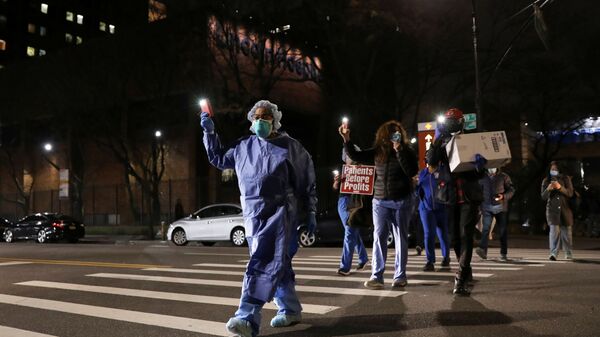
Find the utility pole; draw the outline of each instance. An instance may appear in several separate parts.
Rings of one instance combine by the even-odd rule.
[[[475,75],[475,111],[477,118],[478,127],[480,130],[484,130],[483,125],[483,117],[481,109],[481,92],[479,71],[478,52],[478,35],[476,15],[476,0],[472,0],[472,24],[473,46],[474,59]]]

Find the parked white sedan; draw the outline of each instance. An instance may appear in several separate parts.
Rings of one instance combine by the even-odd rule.
[[[242,246],[246,243],[246,239],[241,205],[233,204],[213,204],[205,207],[191,214],[187,217],[178,220],[170,224],[166,237],[176,245],[181,246],[185,245],[191,241],[199,241],[207,246],[211,246],[217,241],[230,241],[236,246]]]

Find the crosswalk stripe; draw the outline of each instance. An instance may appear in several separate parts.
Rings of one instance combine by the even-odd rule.
[[[216,256],[236,256],[247,257],[250,255],[248,254],[234,254],[216,253],[203,253],[189,252],[185,252],[184,255],[197,255]]]
[[[0,266],[9,266],[16,265],[31,264],[31,262],[17,261],[9,261],[7,262],[2,262],[1,261]]]
[[[193,264],[193,266],[201,267],[224,268],[246,268],[246,265],[236,264],[227,264],[205,263]],[[455,272],[446,272],[438,271],[434,272],[412,271],[406,271],[406,275],[422,275],[445,276],[455,276]],[[296,271],[307,271],[328,272],[330,273],[336,271],[331,268],[307,267],[302,266],[298,266],[293,268],[295,272]],[[495,274],[487,273],[473,273],[473,277],[485,278],[493,276]],[[371,270],[363,270],[356,273],[371,273]]]
[[[472,265],[472,270],[488,270],[493,271],[497,270],[510,271],[523,270],[519,267],[487,267],[483,266],[481,267],[476,265]],[[339,262],[320,262],[298,261],[293,261],[292,263],[295,269],[295,265],[330,265],[335,266],[339,265]],[[406,268],[423,268],[423,264],[407,264]],[[386,267],[393,267],[396,265],[393,263],[386,263]],[[247,263],[249,260],[241,260],[237,262],[243,263]]]
[[[235,272],[219,270],[190,269],[178,268],[148,268],[144,271],[172,272],[177,273],[204,274],[215,275],[232,275],[241,276],[245,273],[243,271]],[[365,282],[366,277],[334,276],[318,275],[295,274],[296,279],[312,280],[331,281],[354,282]],[[441,284],[446,283],[449,281],[437,280],[420,280],[411,278],[409,283],[415,285],[419,284],[426,285]]]
[[[56,337],[56,336],[30,331],[14,328],[4,326],[0,326],[0,336],[21,337]]]
[[[140,324],[194,332],[218,336],[228,336],[223,323],[211,321],[166,315],[135,311],[106,307],[88,305],[59,301],[36,298],[16,296],[4,294],[0,294],[0,303],[53,311],[100,318],[122,321]]]
[[[473,266],[486,266],[509,267],[519,267],[523,265],[507,262],[498,261],[496,262],[484,262],[474,261],[470,264]],[[339,258],[335,259],[323,259],[303,258],[295,257],[292,262],[329,262],[337,264],[341,263]],[[415,263],[426,263],[426,258],[418,259],[414,259],[408,258],[408,264],[411,265]],[[460,264],[457,262],[452,262],[449,264],[457,266]],[[540,266],[539,264],[534,266]]]
[[[39,281],[29,281],[25,282],[16,283],[17,285],[37,287],[98,293],[157,299],[175,301],[231,306],[237,307],[239,304],[239,298],[230,298],[179,293],[155,291],[99,286],[77,284],[57,282]],[[315,314],[325,314],[334,310],[339,309],[339,307],[308,304],[302,303],[303,312]],[[274,303],[267,303],[264,308],[274,310],[278,309]]]
[[[205,279],[180,278],[142,275],[128,274],[104,273],[88,274],[87,276],[94,277],[148,281],[187,284],[210,285],[212,286],[231,287],[241,288],[242,284],[241,280],[237,281],[209,280]],[[295,289],[299,292],[325,293],[329,294],[346,295],[374,296],[375,297],[397,297],[406,294],[406,292],[389,290],[385,291],[376,291],[365,289],[330,287],[307,286],[301,285],[296,285]]]

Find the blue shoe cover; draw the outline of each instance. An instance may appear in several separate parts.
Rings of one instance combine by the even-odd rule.
[[[239,318],[234,317],[229,319],[229,320],[226,324],[226,328],[228,332],[232,334],[232,336],[237,337],[253,337],[251,324],[247,321]]]
[[[293,325],[299,323],[301,320],[301,314],[295,315],[278,314],[271,320],[270,325],[273,327],[285,327]]]

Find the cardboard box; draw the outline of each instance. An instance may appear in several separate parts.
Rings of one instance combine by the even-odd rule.
[[[475,169],[474,163],[475,155],[479,153],[487,159],[486,168],[501,167],[510,161],[511,155],[505,132],[503,131],[494,131],[492,132],[486,132],[466,134],[461,134],[454,137],[446,146],[449,162],[451,172],[461,172]]]

